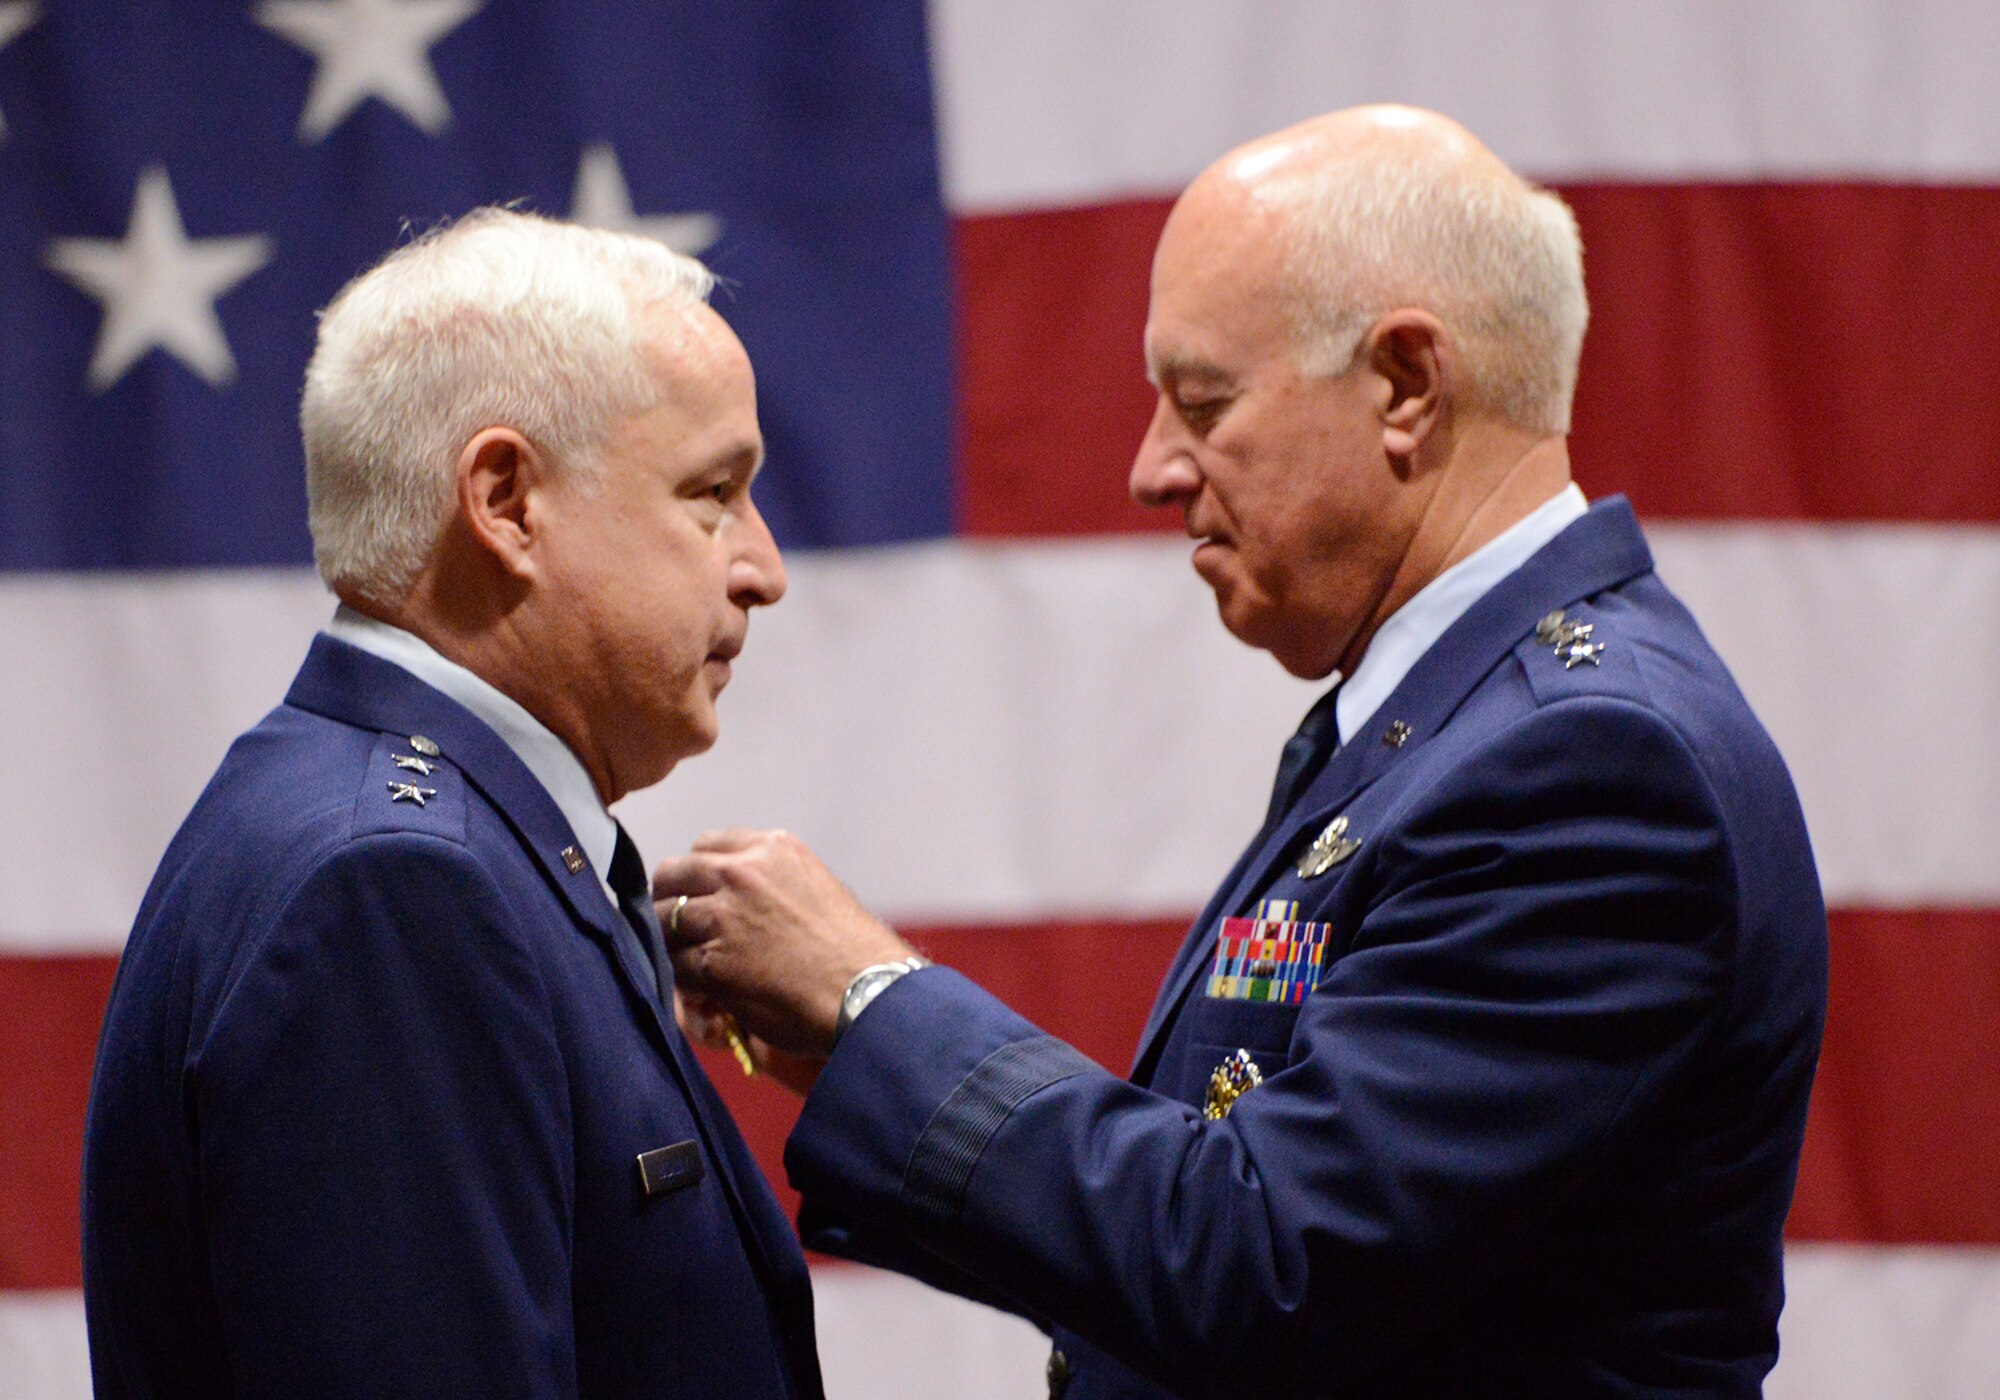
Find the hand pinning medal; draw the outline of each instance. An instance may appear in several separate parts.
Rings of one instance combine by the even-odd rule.
[[[759,1074],[756,1062],[750,1051],[739,1023],[731,1012],[719,1012],[719,1023],[733,1057],[746,1077],[755,1078]],[[671,906],[666,926],[668,934],[678,934],[682,914],[690,899],[688,895],[680,894]]]

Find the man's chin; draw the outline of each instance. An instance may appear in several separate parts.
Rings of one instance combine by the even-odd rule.
[[[1225,628],[1234,638],[1248,647],[1268,653],[1288,673],[1302,680],[1321,680],[1333,674],[1339,657],[1320,637],[1301,638],[1278,626],[1265,610],[1231,606],[1230,599],[1218,591],[1217,602],[1219,616]]]

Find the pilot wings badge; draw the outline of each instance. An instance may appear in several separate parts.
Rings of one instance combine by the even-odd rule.
[[[1312,878],[1318,876],[1352,856],[1361,844],[1360,839],[1346,837],[1349,823],[1345,814],[1335,817],[1315,839],[1298,860],[1296,868],[1300,878]]]

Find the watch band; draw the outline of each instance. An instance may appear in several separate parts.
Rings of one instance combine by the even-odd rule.
[[[917,954],[904,959],[871,965],[861,970],[849,983],[843,993],[833,1038],[835,1044],[859,1015],[892,983],[909,972],[931,965],[932,961]]]

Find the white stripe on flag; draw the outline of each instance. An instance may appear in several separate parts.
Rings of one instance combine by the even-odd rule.
[[[1243,0],[1222,6],[1210,0],[934,0],[932,28],[947,201],[958,213],[1094,203],[1136,195],[1170,194],[1230,146],[1321,112],[1355,103],[1392,100],[1434,107],[1460,119],[1506,160],[1541,179],[1683,181],[1810,178],[1989,183],[2000,176],[2000,105],[1991,100],[1992,55],[2000,50],[2000,8],[1979,0],[1852,0],[1845,3],[1725,6],[1705,0],[1514,0],[1503,6],[1479,0]]]
[[[1989,1400],[2000,1391],[2000,1352],[1991,1343],[2000,1333],[2000,1249],[1795,1246],[1788,1252],[1787,1281],[1790,1299],[1781,1327],[1783,1356],[1766,1389],[1770,1400]],[[829,1400],[873,1400],[881,1396],[923,1396],[930,1400],[1012,1400],[1039,1393],[1048,1341],[1025,1322],[933,1292],[904,1278],[852,1266],[834,1265],[814,1269],[817,1326]],[[12,1400],[88,1400],[90,1392],[81,1294],[0,1292],[0,1372]]]
[[[621,809],[649,856],[677,850],[710,825],[786,825],[816,845],[865,897],[895,918],[950,922],[1179,915],[1199,906],[1260,814],[1278,749],[1315,692],[1225,636],[1175,537],[1070,543],[944,544],[794,559],[791,597],[756,621],[723,705],[723,743]],[[2000,826],[2000,781],[1989,736],[2000,731],[2000,653],[1982,641],[2000,635],[2000,529],[1842,526],[1664,526],[1653,531],[1663,573],[1693,606],[1784,749],[1801,787],[1831,903],[1896,906],[2000,904],[2000,874],[1988,836]],[[328,604],[309,574],[0,579],[0,650],[14,665],[0,708],[10,753],[0,770],[0,848],[11,856],[0,890],[0,948],[115,950],[163,846],[232,736],[277,701]]]

